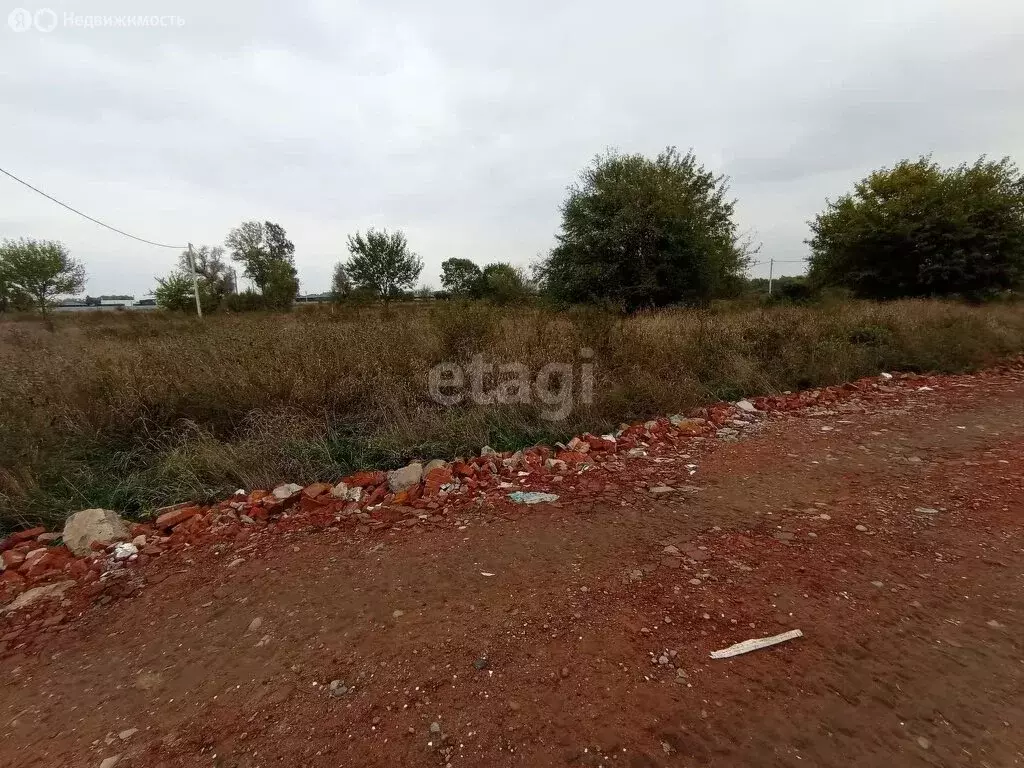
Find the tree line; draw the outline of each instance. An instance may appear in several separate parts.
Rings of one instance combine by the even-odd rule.
[[[611,152],[596,157],[567,192],[556,246],[527,271],[504,262],[480,266],[471,259],[451,258],[442,263],[442,292],[419,291],[440,297],[516,302],[539,293],[560,304],[594,303],[627,311],[671,305],[698,305],[762,288],[745,277],[758,250],[738,231],[726,176],[712,173],[693,154],[670,147],[655,157]],[[809,270],[804,278],[788,278],[780,283],[784,295],[803,301],[826,289],[840,289],[855,297],[874,299],[955,296],[975,301],[1021,289],[1024,279],[1024,175],[1008,157],[943,167],[926,156],[872,172],[810,221]],[[204,309],[286,309],[299,292],[293,244],[278,223],[249,221],[230,231],[223,247],[202,246],[182,255],[178,270],[157,282],[157,302],[168,309],[194,311],[193,269]],[[331,293],[336,300],[390,300],[410,294],[424,267],[402,232],[372,229],[347,237],[348,260],[335,266]],[[84,271],[59,242],[21,239],[0,244],[0,311],[36,306],[44,312],[54,296],[83,290]],[[241,266],[254,287],[239,293],[226,255]]]

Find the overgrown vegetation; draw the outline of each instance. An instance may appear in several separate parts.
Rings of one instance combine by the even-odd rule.
[[[981,160],[946,169],[926,157],[915,161],[904,160],[891,169],[877,170],[856,185],[854,191],[831,203],[812,223],[810,281],[821,286],[838,286],[850,289],[857,297],[878,299],[958,295],[972,300],[982,299],[1019,287],[1024,276],[1024,175],[1007,157],[1000,161]]]
[[[588,307],[561,312],[535,307],[501,307],[481,302],[328,307],[282,314],[214,315],[201,323],[185,315],[128,313],[57,315],[52,333],[36,322],[0,322],[0,528],[43,520],[56,525],[71,511],[98,505],[132,513],[183,499],[208,497],[290,481],[330,480],[358,466],[394,466],[410,458],[463,455],[488,444],[501,449],[557,439],[585,430],[605,430],[624,420],[674,412],[715,400],[844,381],[881,370],[961,371],[1024,351],[1024,307],[1010,303],[974,307],[928,300],[752,309],[668,310],[625,317]],[[439,406],[428,395],[428,372],[437,362],[467,362],[478,352],[494,363],[522,362],[531,372],[552,361],[577,364],[583,347],[593,349],[594,402],[578,405],[563,422],[545,421],[539,405]]]
[[[613,153],[598,157],[581,175],[562,207],[562,232],[557,236],[558,244],[535,269],[546,293],[555,300],[570,303],[594,303],[632,310],[678,304],[699,304],[734,294],[750,261],[750,248],[740,239],[733,217],[735,203],[727,198],[727,179],[705,169],[691,152],[684,155],[671,146],[652,160],[644,156]]]

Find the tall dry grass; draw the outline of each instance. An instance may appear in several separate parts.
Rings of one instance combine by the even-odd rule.
[[[130,513],[186,498],[217,496],[239,487],[266,487],[283,480],[302,482],[334,478],[356,466],[393,466],[413,456],[449,456],[478,450],[483,444],[511,448],[717,400],[844,381],[881,370],[958,371],[982,366],[1024,350],[1024,306],[1010,305],[971,307],[950,303],[917,301],[885,304],[850,303],[804,308],[674,310],[622,318],[595,310],[556,312],[539,308],[498,308],[482,304],[308,310],[284,315],[213,316],[203,321],[160,314],[108,313],[57,317],[53,333],[34,322],[0,322],[0,529],[37,521],[56,523],[73,510],[103,505]],[[430,368],[440,362],[467,362],[477,352],[494,362],[522,362],[533,372],[552,360],[577,364],[581,347],[594,350],[595,382],[593,403],[579,404],[563,422],[542,419],[540,405],[440,406],[429,397],[427,381]]]

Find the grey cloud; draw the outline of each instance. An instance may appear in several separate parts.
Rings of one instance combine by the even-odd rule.
[[[0,90],[5,116],[0,131],[10,169],[112,223],[150,238],[216,243],[243,218],[278,219],[295,241],[303,290],[324,290],[348,232],[371,225],[403,227],[427,263],[425,281],[437,285],[438,264],[450,255],[525,264],[552,245],[565,188],[592,157],[607,147],[654,153],[669,144],[693,148],[706,164],[731,176],[740,226],[765,243],[761,258],[798,259],[805,255],[806,220],[869,169],[929,150],[945,163],[1024,150],[1024,56],[1015,43],[1024,25],[1024,9],[1011,0],[960,6],[915,0],[840,5],[798,0],[776,7],[753,0],[699,3],[532,0],[503,6],[467,0],[356,2],[241,3],[186,0],[101,0],[52,7],[60,14],[176,14],[186,25],[170,29],[61,29],[47,34],[0,29]],[[0,235],[62,238],[91,270],[90,292],[145,292],[177,256],[123,241],[6,182]]]

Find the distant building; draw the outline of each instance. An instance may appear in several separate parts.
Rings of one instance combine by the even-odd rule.
[[[321,303],[330,302],[332,299],[332,293],[320,293],[316,294],[300,295],[295,297],[295,303]]]

